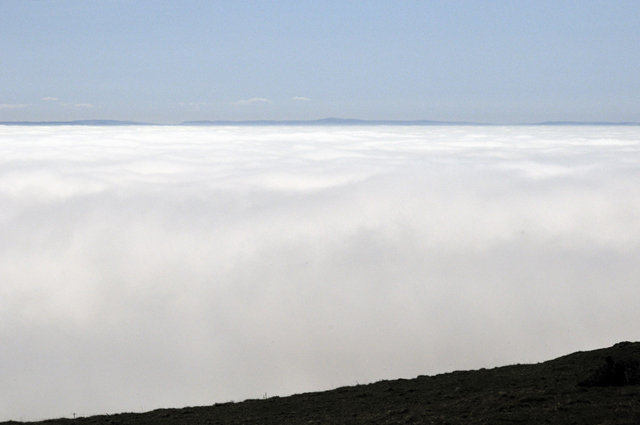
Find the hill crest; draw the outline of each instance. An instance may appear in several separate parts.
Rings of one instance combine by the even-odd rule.
[[[296,424],[334,423],[339,424],[372,424],[429,423],[452,424],[518,423],[527,424],[553,423],[558,424],[636,424],[640,422],[640,342],[621,342],[611,347],[590,351],[580,351],[538,364],[521,364],[469,371],[457,371],[438,375],[376,382],[371,384],[339,388],[327,391],[293,395],[178,409],[160,409],[144,413],[129,413],[44,421],[47,425],[80,424],[94,425],[107,424],[141,425],[154,424]],[[608,379],[621,374],[624,378]]]

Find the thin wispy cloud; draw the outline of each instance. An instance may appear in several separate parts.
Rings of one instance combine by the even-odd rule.
[[[95,108],[96,106],[92,104],[88,103],[80,103],[73,105],[77,108]]]
[[[271,101],[265,98],[250,98],[252,99],[241,100],[234,102],[231,104],[240,105],[254,104],[259,103],[257,104],[264,103],[272,103]]]
[[[58,101],[59,99],[60,98],[52,97],[45,97],[41,99],[44,101]]]
[[[0,109],[21,109],[30,106],[30,104],[0,104]]]
[[[312,99],[310,99],[305,97],[301,97],[297,96],[299,97],[292,97],[292,100],[304,101],[308,101]]]

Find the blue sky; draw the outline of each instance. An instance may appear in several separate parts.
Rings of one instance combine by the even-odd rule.
[[[313,119],[331,116],[367,119],[406,119],[462,120],[505,123],[562,120],[640,121],[640,1],[348,1],[281,1],[39,0],[0,0],[0,120],[119,119],[166,123],[205,119]]]

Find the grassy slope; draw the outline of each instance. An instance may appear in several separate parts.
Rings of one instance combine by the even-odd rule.
[[[400,424],[408,423],[465,424],[544,424],[640,424],[640,385],[610,386],[582,386],[578,384],[603,371],[606,356],[629,365],[640,360],[640,343],[619,343],[612,347],[586,352],[579,352],[535,365],[517,365],[473,371],[461,371],[433,376],[422,376],[408,380],[381,381],[373,384],[339,388],[331,391],[301,394],[292,396],[180,409],[163,409],[137,414],[128,413],[72,419],[45,420],[47,424],[167,424]]]

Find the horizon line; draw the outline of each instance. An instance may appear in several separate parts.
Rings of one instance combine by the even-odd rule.
[[[528,125],[541,126],[640,126],[640,122],[628,121],[556,121],[505,123],[489,123],[464,121],[416,120],[375,120],[329,117],[321,119],[305,120],[191,120],[178,123],[157,123],[122,120],[99,119],[56,121],[0,121],[0,125],[11,126],[48,126],[61,126],[65,125],[78,126],[133,126],[137,125],[144,126],[279,126],[325,125],[329,126],[338,125],[346,125],[350,126],[365,125],[432,126],[460,125],[465,126],[524,126]]]

